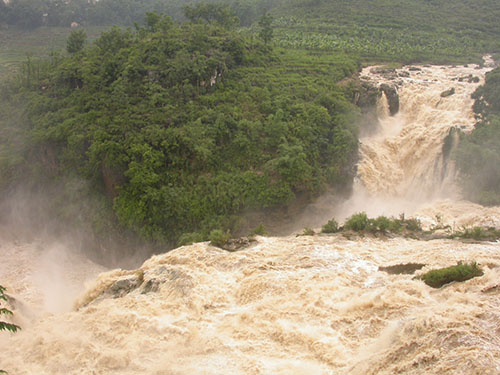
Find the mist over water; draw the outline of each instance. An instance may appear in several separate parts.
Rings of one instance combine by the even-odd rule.
[[[408,239],[346,238],[341,235],[260,238],[249,248],[232,254],[204,243],[184,247],[151,258],[135,271],[114,270],[98,275],[106,269],[86,259],[69,241],[12,239],[3,231],[0,250],[6,262],[0,266],[0,280],[16,300],[10,302],[17,323],[24,327],[17,335],[0,334],[0,366],[13,374],[151,374],[155,375],[192,374],[350,374],[500,374],[500,248],[498,243],[466,243],[450,240],[419,241]],[[370,215],[414,214],[426,225],[435,224],[437,218],[455,227],[477,225],[500,226],[500,207],[486,208],[461,200],[452,164],[443,157],[443,142],[453,126],[470,131],[474,124],[470,95],[483,80],[488,68],[431,66],[409,71],[393,80],[365,69],[361,76],[374,83],[396,83],[400,100],[400,113],[390,117],[385,96],[379,102],[379,131],[361,140],[361,155],[353,197],[342,204],[324,199],[318,202],[314,219],[321,225],[333,216],[342,219],[355,212],[365,211]],[[435,290],[410,275],[389,275],[378,267],[412,262],[426,264],[420,272],[471,260],[481,263],[485,276]],[[479,83],[459,79],[471,75],[479,77]],[[443,98],[440,93],[454,87],[455,94]]]

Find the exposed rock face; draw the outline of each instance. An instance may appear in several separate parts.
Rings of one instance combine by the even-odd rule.
[[[244,248],[248,247],[252,242],[256,242],[254,238],[244,237],[240,237],[242,238],[236,238],[228,240],[226,244],[221,247],[225,250],[230,251],[235,251]]]
[[[128,277],[130,278],[121,279],[117,281],[109,288],[108,292],[116,298],[122,297],[127,294],[141,285],[142,281],[137,277]]]
[[[395,69],[382,67],[375,67],[371,69],[370,68],[370,73],[380,75],[384,77],[385,79],[389,80],[393,80],[397,78],[398,78],[398,74]]]
[[[384,93],[386,95],[389,106],[389,110],[392,117],[393,116],[399,112],[399,106],[400,106],[398,93],[395,87],[389,85],[389,84],[384,83],[380,85],[380,91]]]
[[[471,74],[467,75],[469,76],[463,76],[456,79],[460,82],[476,83],[478,83],[480,82],[480,78]]]
[[[354,103],[360,108],[361,114],[360,130],[363,136],[368,136],[374,134],[378,130],[379,124],[377,113],[377,102],[380,92],[377,86],[362,80],[358,86],[358,89],[354,98]]]
[[[109,198],[114,199],[118,194],[117,187],[123,184],[125,180],[123,174],[111,168],[104,162],[101,168],[101,173],[107,194]]]
[[[454,88],[450,88],[450,89],[444,91],[439,95],[444,98],[447,97],[448,97],[455,94],[455,90]]]

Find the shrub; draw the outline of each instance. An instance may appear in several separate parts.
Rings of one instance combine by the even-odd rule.
[[[339,228],[338,229],[338,224],[336,220],[332,218],[332,219],[328,221],[325,225],[323,225],[321,232],[324,233],[334,233],[338,232]]]
[[[263,223],[260,223],[257,227],[253,229],[250,233],[251,236],[259,235],[262,236],[268,235],[268,232],[267,232]]]
[[[369,227],[370,221],[367,216],[366,213],[363,212],[352,215],[350,218],[348,218],[344,225],[345,229],[348,229],[359,232],[365,230]]]
[[[307,227],[303,229],[303,231],[302,235],[307,236],[312,236],[316,234],[314,230],[310,228]]]
[[[404,222],[406,226],[407,229],[414,232],[421,231],[422,229],[420,221],[417,219],[411,218],[413,219],[406,219]]]
[[[213,246],[219,247],[223,247],[228,241],[231,237],[229,231],[225,232],[219,229],[217,229],[211,231],[209,236],[210,244]]]
[[[486,229],[478,226],[470,228],[463,228],[461,232],[455,234],[462,238],[473,239],[478,241],[483,240],[497,240],[500,236],[500,231],[494,228],[488,228]]]
[[[434,288],[439,288],[444,285],[450,283],[454,281],[465,281],[478,276],[482,276],[483,272],[476,262],[472,262],[469,264],[465,264],[460,262],[455,266],[432,270],[424,274],[420,277],[426,284]]]
[[[372,226],[374,230],[378,230],[384,232],[388,231],[392,231],[393,227],[393,224],[394,220],[392,220],[384,216],[380,216],[375,219],[371,220],[371,226]]]

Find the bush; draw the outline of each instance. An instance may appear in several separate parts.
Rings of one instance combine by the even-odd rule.
[[[316,234],[314,230],[310,228],[307,227],[303,229],[303,231],[302,235],[307,236],[312,236]]]
[[[375,219],[371,220],[371,222],[373,229],[378,230],[384,232],[388,231],[392,231],[392,230],[394,226],[393,224],[394,220],[392,220],[384,216],[380,216]]]
[[[336,220],[332,218],[332,219],[328,221],[325,225],[323,225],[321,232],[324,233],[334,233],[338,232],[339,228],[338,229],[338,224]]]
[[[459,237],[469,239],[473,239],[478,241],[483,240],[497,240],[500,236],[500,231],[494,228],[487,228],[487,229],[480,227],[476,226],[471,228],[463,228],[461,232],[456,233]]]
[[[267,232],[263,223],[260,223],[259,225],[250,232],[250,236],[253,236],[258,235],[263,236],[268,235],[268,232]]]
[[[420,221],[417,219],[412,219],[414,218],[405,220],[404,221],[407,229],[414,232],[419,231],[423,230],[422,229]]]
[[[219,229],[217,229],[211,231],[209,237],[210,243],[213,247],[214,246],[222,248],[228,241],[231,237],[229,231],[225,232]]]
[[[358,232],[368,229],[369,225],[370,225],[370,221],[367,216],[366,213],[363,212],[352,215],[344,224],[345,229],[349,229]]]
[[[454,281],[465,281],[478,276],[482,276],[483,272],[476,262],[472,262],[469,264],[465,264],[460,262],[455,266],[432,270],[424,274],[420,277],[426,284],[434,288],[439,288],[444,285],[450,283]]]

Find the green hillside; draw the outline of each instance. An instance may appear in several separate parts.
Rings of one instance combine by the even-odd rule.
[[[434,62],[469,62],[472,58],[488,52],[500,52],[500,6],[496,0],[482,0],[478,1],[464,0],[455,1],[439,0],[382,0],[364,0],[344,1],[316,0],[308,1],[296,0],[277,7],[271,11],[277,18],[276,25],[278,29],[278,43],[282,46],[341,51],[358,56],[364,60],[368,60],[413,62],[417,61]]]
[[[357,151],[356,109],[348,102],[349,92],[335,84],[358,70],[356,63],[343,55],[320,54],[297,51],[274,50],[258,39],[214,24],[173,24],[168,17],[161,18],[151,15],[146,26],[134,32],[116,28],[103,34],[93,44],[66,56],[55,54],[48,59],[25,64],[19,77],[4,88],[0,160],[3,185],[21,181],[33,184],[33,189],[42,189],[56,181],[64,186],[61,215],[69,221],[73,218],[93,223],[95,231],[107,236],[112,224],[130,230],[146,240],[173,243],[190,232],[191,238],[204,239],[213,228],[236,231],[251,224],[244,221],[243,212],[275,209],[322,192],[327,188],[344,189],[350,185]],[[93,201],[96,209],[90,212],[85,197]]]

